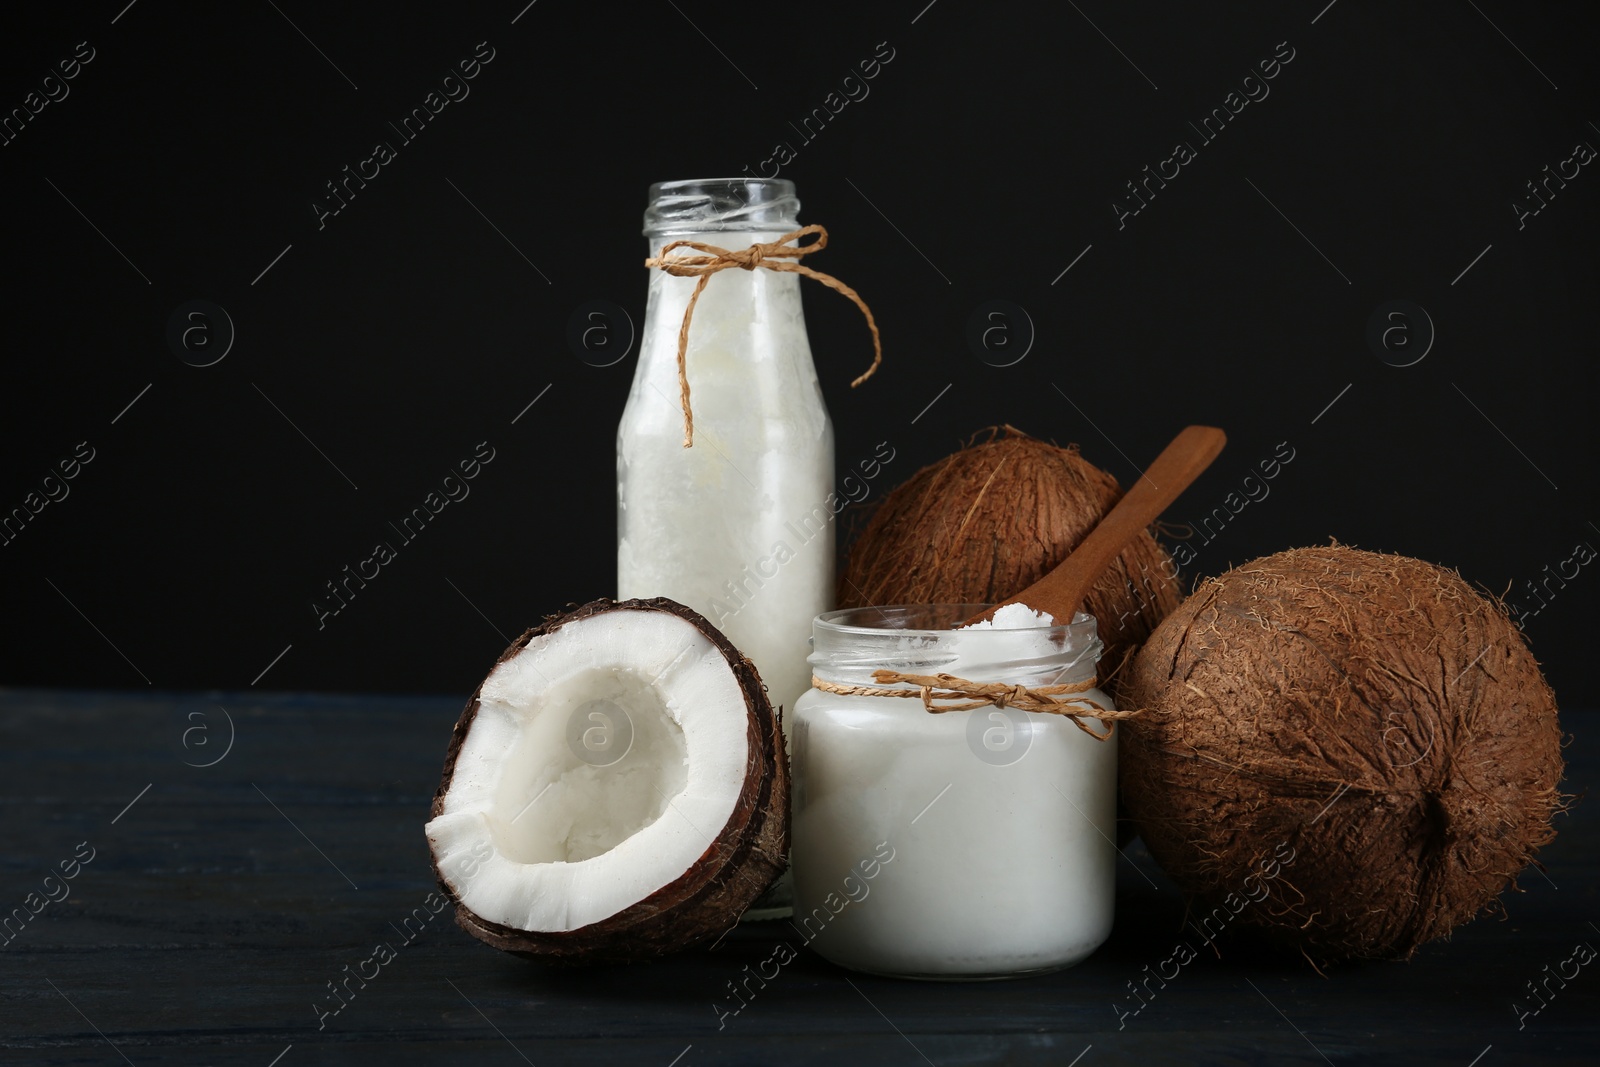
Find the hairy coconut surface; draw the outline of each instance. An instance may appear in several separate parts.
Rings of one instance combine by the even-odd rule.
[[[1152,853],[1182,889],[1213,905],[1234,894],[1224,915],[1261,927],[1316,959],[1403,958],[1488,907],[1551,838],[1563,765],[1555,700],[1535,660],[1500,606],[1474,591],[1456,573],[1419,560],[1337,546],[1288,550],[1253,561],[1204,583],[1161,625],[1136,657],[1123,688],[1124,706],[1147,710],[1126,725],[1121,756],[1124,797]]]
[[[1123,495],[1115,478],[1082,458],[1075,445],[1062,448],[1008,427],[991,429],[989,438],[921,469],[885,497],[852,547],[836,594],[840,607],[932,603],[992,603],[1017,594],[1064,560]],[[1083,609],[1096,617],[1106,649],[1102,656],[1102,677],[1117,668],[1181,599],[1174,565],[1156,539],[1146,531],[1128,546],[1089,592]]]
[[[468,703],[454,729],[431,815],[436,822],[444,814],[462,750],[483,708],[485,691],[503,669],[517,670],[523,652],[567,627],[604,618],[618,623],[609,639],[627,642],[629,613],[664,613],[689,624],[691,639],[707,641],[736,681],[738,707],[715,710],[743,740],[744,773],[732,811],[722,826],[708,825],[693,827],[706,848],[683,872],[661,888],[598,921],[570,929],[528,929],[483,918],[461,901],[459,864],[447,871],[440,862],[438,841],[434,842],[436,876],[442,890],[456,905],[456,920],[463,929],[496,948],[530,958],[573,963],[635,962],[657,958],[714,937],[727,930],[787,867],[789,775],[781,728],[755,667],[714,626],[693,610],[665,598],[617,602],[602,599],[548,619],[513,642]],[[619,645],[616,658],[624,662],[634,650]],[[591,866],[609,861],[605,854],[582,860]],[[529,673],[544,676],[553,670],[548,664]],[[527,701],[531,707],[541,698],[536,690]]]

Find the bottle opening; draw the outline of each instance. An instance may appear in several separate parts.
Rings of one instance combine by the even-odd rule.
[[[652,184],[649,189],[649,202],[644,218],[644,235],[651,238],[681,236],[698,233],[766,231],[786,231],[799,228],[798,216],[800,205],[792,180],[778,178],[736,178],[677,180]]]

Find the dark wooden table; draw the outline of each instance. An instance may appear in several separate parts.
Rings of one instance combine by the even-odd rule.
[[[769,956],[778,939],[797,940],[782,924],[744,924],[716,946],[648,966],[571,971],[525,962],[484,947],[439,914],[408,939],[401,929],[432,888],[422,827],[458,701],[247,694],[100,694],[0,690],[0,789],[5,819],[0,915],[44,903],[36,916],[0,937],[0,1053],[17,1064],[503,1064],[940,1064],[1446,1064],[1458,1067],[1600,1062],[1600,960],[1560,985],[1535,1015],[1527,983],[1541,983],[1584,943],[1600,947],[1596,817],[1583,802],[1560,820],[1545,872],[1525,871],[1521,892],[1506,894],[1506,918],[1483,917],[1409,962],[1342,967],[1320,977],[1305,964],[1226,943],[1221,959],[1207,951],[1118,1029],[1128,984],[1167,957],[1181,934],[1182,899],[1137,844],[1120,870],[1117,931],[1088,962],[1052,976],[1016,982],[927,984],[854,976],[804,952],[739,1014],[718,1022],[728,983]],[[1567,791],[1581,793],[1600,765],[1600,726],[1592,714],[1570,713]],[[383,942],[394,954],[336,1015],[328,985],[361,968]],[[90,851],[70,881],[45,878]]]

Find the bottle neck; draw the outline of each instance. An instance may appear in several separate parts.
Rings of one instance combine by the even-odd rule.
[[[666,246],[677,241],[687,240],[733,252],[740,252],[756,244],[770,244],[801,228],[799,224],[778,223],[769,228],[741,230],[709,230],[689,232],[646,233],[648,258],[659,257]],[[680,247],[667,254],[671,257],[694,256],[708,254],[692,247]]]
[[[696,425],[712,427],[730,420],[762,419],[806,423],[809,432],[822,433],[826,419],[806,331],[798,273],[732,266],[705,277],[675,275],[652,267],[635,390],[644,409],[664,418],[679,408],[678,355],[680,332],[698,282],[704,281],[689,321],[686,364]],[[745,230],[674,236],[650,249],[652,258],[671,240],[688,239],[733,252],[778,239],[790,230]],[[694,248],[678,248],[668,257],[708,255]]]
[[[777,340],[780,335],[796,335],[804,347],[805,329],[800,310],[799,274],[756,267],[750,270],[731,265],[708,276],[695,304],[690,326],[689,345],[691,353],[705,346],[722,347],[727,343],[738,343],[751,359],[775,354],[785,345],[759,343],[764,339]],[[650,271],[645,348],[650,356],[676,361],[678,335],[686,311],[702,275],[675,275],[656,266]],[[677,240],[689,240],[736,254],[754,245],[773,243],[791,230],[750,230],[696,233],[651,239],[650,258],[661,257],[663,248]],[[679,247],[666,254],[669,259],[706,257],[718,254],[691,247]]]

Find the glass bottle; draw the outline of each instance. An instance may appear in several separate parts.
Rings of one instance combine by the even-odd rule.
[[[797,274],[733,268],[711,276],[695,307],[686,352],[694,425],[693,447],[685,447],[677,361],[679,330],[696,279],[652,269],[638,364],[618,432],[618,590],[620,598],[666,596],[703,614],[756,664],[774,705],[789,709],[809,687],[808,653],[812,619],[832,606],[835,552],[829,496],[833,488],[834,438],[809,347]],[[664,182],[651,186],[644,231],[652,257],[674,239],[692,239],[736,251],[798,230],[799,201],[789,180],[736,178]]]

